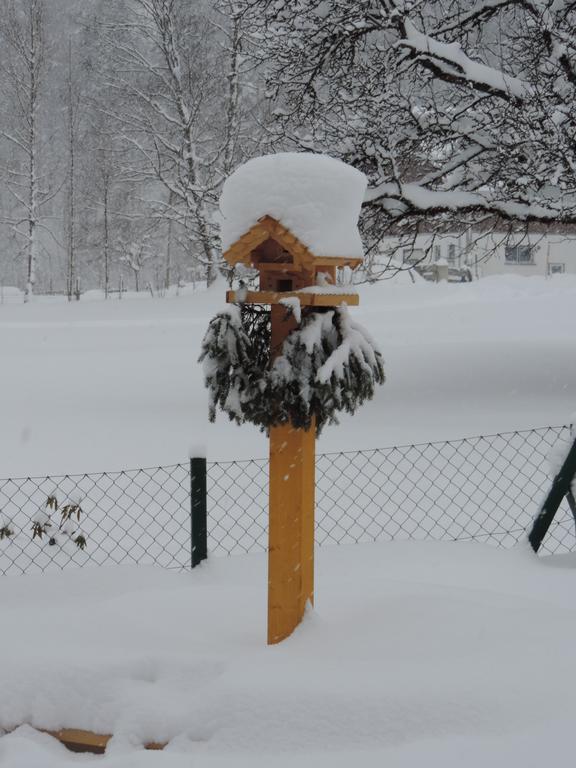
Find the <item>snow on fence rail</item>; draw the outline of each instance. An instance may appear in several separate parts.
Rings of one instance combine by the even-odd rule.
[[[373,450],[317,455],[316,538],[318,545],[339,544],[398,539],[473,540],[509,547],[524,536],[551,483],[547,457],[554,443],[569,436],[567,427],[549,427],[540,429]],[[191,566],[191,469],[189,463],[165,467],[39,478],[16,478],[0,480],[0,574],[35,573],[72,566],[122,564],[144,564],[183,569]],[[211,555],[246,553],[266,550],[268,461],[264,460],[207,462],[208,547]],[[570,551],[575,547],[574,522],[567,503],[560,510],[541,550],[545,553]],[[75,515],[58,530],[64,507],[80,509],[80,521]],[[33,525],[51,515],[43,538],[33,537]],[[80,532],[87,542],[82,550],[74,540]],[[46,508],[47,499],[56,499],[60,509]]]

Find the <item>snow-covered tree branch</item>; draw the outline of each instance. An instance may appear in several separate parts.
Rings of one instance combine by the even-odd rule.
[[[425,217],[427,226],[440,229],[456,219],[493,216],[513,222],[576,223],[576,3],[553,0],[416,0],[407,3],[400,0],[334,0],[329,6],[321,0],[245,0],[246,9],[260,30],[259,49],[253,53],[267,64],[269,93],[276,106],[277,141],[338,155],[367,173],[372,184],[365,201],[364,224],[376,240],[387,231],[410,232]]]
[[[243,68],[241,50],[244,34],[242,17],[231,3],[220,0],[220,16],[211,16],[202,9],[180,0],[134,0],[124,23],[110,22],[107,38],[113,62],[111,77],[112,86],[124,95],[123,106],[114,112],[119,131],[134,160],[132,171],[134,180],[147,184],[150,191],[157,187],[157,192],[148,195],[151,206],[157,214],[176,223],[187,240],[190,257],[203,265],[209,282],[215,278],[219,263],[217,229],[213,221],[219,184],[231,170],[238,156],[238,138],[245,119],[241,103]]]

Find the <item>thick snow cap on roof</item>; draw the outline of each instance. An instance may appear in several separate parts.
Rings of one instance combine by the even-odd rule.
[[[252,159],[238,168],[225,182],[220,200],[222,218],[221,235],[224,252],[265,215],[271,216],[292,232],[315,256],[361,258],[364,252],[357,225],[360,209],[368,181],[364,174],[348,165],[329,156],[309,153],[280,153]]]

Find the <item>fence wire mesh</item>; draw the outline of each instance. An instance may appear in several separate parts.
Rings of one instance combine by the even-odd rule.
[[[510,547],[525,535],[551,483],[548,455],[559,440],[568,441],[568,430],[565,426],[539,429],[410,446],[318,455],[316,465],[316,542],[319,546],[395,539],[474,540]],[[251,460],[208,464],[209,546],[214,555],[266,550],[268,501],[267,490],[268,462]],[[564,502],[541,549],[543,553],[569,552],[575,545],[574,522],[568,504]]]
[[[188,464],[165,467],[93,474],[0,480],[0,528],[7,527],[11,534],[0,540],[0,573],[39,573],[49,569],[70,566],[132,564],[153,564],[170,568],[184,568],[190,566],[190,481]],[[81,507],[80,520],[62,521],[61,510],[68,504],[77,504]],[[33,537],[32,529],[34,522],[46,519],[46,515],[51,516],[43,538]],[[73,542],[79,532],[85,537],[86,545],[82,550]],[[56,498],[60,510],[46,508],[48,498]],[[71,525],[74,532],[71,538],[66,532]]]
[[[479,541],[509,547],[525,535],[551,483],[547,458],[553,445],[569,438],[566,427],[548,428],[402,447],[318,455],[316,469],[316,541],[319,546],[397,539]],[[0,480],[0,574],[40,573],[50,569],[72,566],[122,564],[152,564],[168,568],[190,568],[191,559],[190,496],[190,465],[181,465],[107,473]],[[268,463],[265,459],[207,463],[208,544],[211,555],[226,555],[264,551],[267,545],[268,494]],[[543,545],[542,553],[566,552],[575,548],[574,521],[568,505],[564,502]],[[62,522],[61,511],[68,503],[81,507],[80,518]],[[33,537],[32,527],[40,520],[48,520],[50,524],[42,538]],[[74,540],[80,532],[86,539],[86,548],[80,549]],[[58,499],[59,511],[45,507],[50,497]]]

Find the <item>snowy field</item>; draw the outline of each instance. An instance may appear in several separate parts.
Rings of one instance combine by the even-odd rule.
[[[0,412],[0,477],[99,471],[184,462],[191,448],[205,446],[211,460],[267,456],[266,439],[251,425],[240,429],[221,416],[215,425],[206,424],[207,400],[197,359],[200,342],[210,318],[224,303],[225,284],[163,300],[142,295],[124,300],[68,302],[44,299],[30,305],[0,304],[0,358],[2,365]],[[460,285],[412,284],[406,274],[397,279],[361,288],[361,305],[353,315],[373,333],[383,350],[388,380],[373,400],[352,419],[343,416],[341,428],[327,428],[319,443],[318,451],[372,448],[565,423],[576,404],[576,277],[556,276],[552,279],[501,277]]]
[[[265,647],[266,562],[263,555],[214,560],[191,575],[142,568],[86,569],[73,574],[5,578],[0,596],[3,662],[0,666],[0,724],[7,730],[25,723],[50,729],[73,726],[116,735],[104,757],[73,756],[50,737],[23,726],[0,739],[0,764],[5,768],[71,768],[80,764],[106,768],[192,768],[258,768],[277,766],[422,768],[573,766],[576,658],[574,654],[576,569],[572,556],[538,559],[522,547],[508,552],[476,544],[400,543],[323,549],[318,556],[317,607],[291,639],[276,647]],[[164,753],[142,752],[141,744],[150,740],[171,742]]]
[[[455,767],[573,765],[572,714],[575,710],[576,562],[571,555],[537,559],[522,545],[508,552],[476,544],[400,543],[329,547],[318,552],[317,607],[293,637],[278,647],[265,647],[266,561],[262,554],[213,560],[192,574],[142,568],[93,568],[2,579],[0,646],[0,766],[8,768],[69,768],[76,765],[131,768],[332,766]],[[206,399],[196,358],[207,321],[222,304],[225,285],[161,300],[144,297],[74,303],[42,299],[29,306],[0,304],[1,407],[0,477],[135,467],[185,461],[190,450],[205,446],[211,459],[266,456],[266,440],[254,428],[206,422]],[[370,448],[565,423],[576,406],[576,278],[539,279],[496,278],[463,285],[413,284],[405,277],[361,289],[361,307],[353,313],[381,343],[389,379],[370,405],[320,438],[319,451]],[[115,734],[105,757],[76,756],[30,726],[44,728],[74,727]],[[146,741],[170,742],[164,753],[142,752]]]

